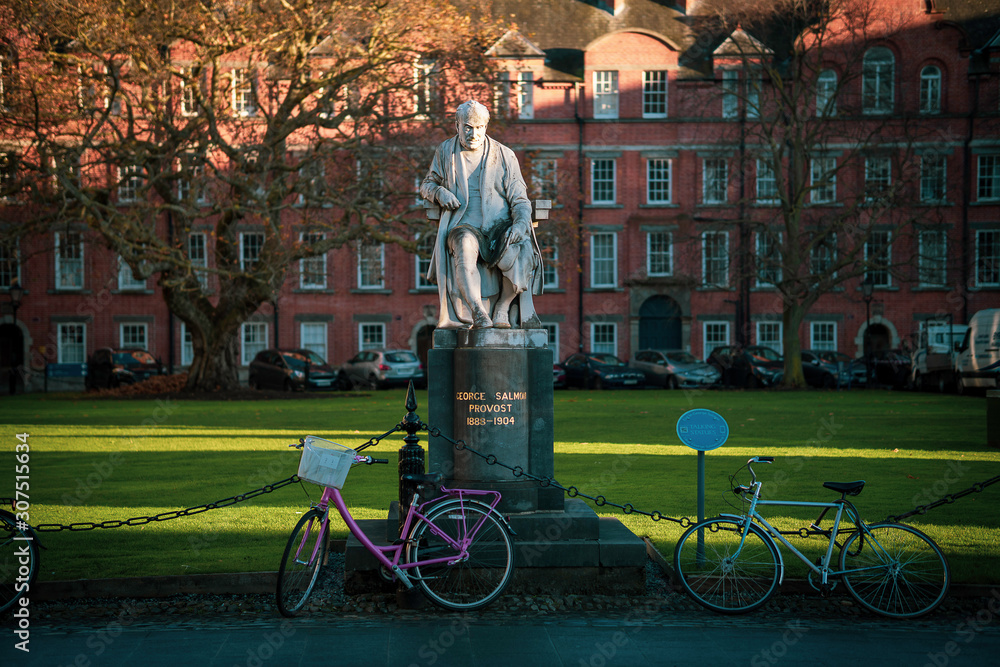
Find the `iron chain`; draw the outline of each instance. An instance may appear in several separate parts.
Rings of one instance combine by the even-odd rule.
[[[290,484],[296,483],[300,480],[297,475],[293,475],[281,481],[266,485],[257,489],[216,501],[184,509],[171,511],[151,516],[145,516],[135,517],[124,520],[111,520],[99,522],[77,522],[66,525],[60,524],[41,524],[31,527],[37,532],[84,531],[99,529],[138,526],[154,522],[166,521],[198,514],[211,510],[223,508],[243,502],[264,494],[271,493]]]
[[[946,495],[934,502],[919,506],[908,512],[898,515],[890,515],[884,520],[891,523],[897,523],[903,519],[916,515],[923,515],[929,510],[939,507],[946,504],[952,504],[957,500],[971,494],[980,492],[987,487],[1000,482],[1000,474],[983,482],[979,482],[964,490],[953,494]]]

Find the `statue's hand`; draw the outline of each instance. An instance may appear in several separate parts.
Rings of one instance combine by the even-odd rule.
[[[461,204],[460,200],[450,191],[442,187],[439,190],[437,194],[438,203],[444,208],[448,210],[455,210],[459,208]]]
[[[517,244],[530,237],[530,231],[526,223],[520,222],[516,222],[511,226],[509,234],[509,242],[512,244]]]

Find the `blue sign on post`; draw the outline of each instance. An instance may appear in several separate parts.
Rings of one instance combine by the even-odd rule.
[[[713,411],[705,409],[693,409],[683,414],[678,420],[676,429],[679,439],[686,445],[701,452],[716,449],[727,441],[729,434],[729,428],[727,423],[720,415]]]

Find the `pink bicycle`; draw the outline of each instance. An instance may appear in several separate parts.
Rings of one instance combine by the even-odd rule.
[[[401,582],[408,590],[416,586],[435,604],[451,610],[473,610],[485,606],[502,594],[512,578],[515,560],[511,529],[505,518],[496,509],[502,495],[495,491],[446,488],[440,485],[441,474],[411,475],[404,476],[417,487],[400,532],[402,538],[392,545],[378,546],[366,535],[352,516],[340,491],[352,465],[384,463],[389,460],[360,455],[357,450],[310,435],[294,446],[303,450],[298,473],[300,478],[323,487],[322,497],[297,523],[286,545],[279,569],[276,594],[277,606],[283,615],[291,617],[303,608],[314,589],[326,557],[329,533],[329,505],[331,500],[351,532],[380,563],[384,578]],[[436,487],[442,495],[420,503],[420,493],[430,487]],[[491,497],[484,503],[471,497]]]

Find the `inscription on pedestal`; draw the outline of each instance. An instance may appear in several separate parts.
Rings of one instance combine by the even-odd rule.
[[[459,408],[460,413],[465,412],[465,426],[512,426],[520,423],[524,416],[525,404],[527,400],[527,392],[523,391],[506,392],[458,391],[455,396],[456,404]]]

